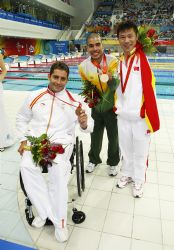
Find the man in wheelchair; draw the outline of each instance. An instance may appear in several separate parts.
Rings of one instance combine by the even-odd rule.
[[[39,228],[43,226],[47,218],[51,220],[55,227],[55,237],[59,242],[63,242],[68,239],[67,220],[68,182],[71,169],[70,159],[73,149],[75,134],[75,127],[78,122],[83,132],[92,132],[93,128],[93,121],[90,115],[90,110],[79,96],[66,90],[66,85],[68,81],[69,69],[65,63],[61,62],[57,62],[52,65],[48,76],[49,84],[47,88],[41,89],[31,92],[20,109],[17,115],[16,124],[18,136],[21,144],[20,145],[18,151],[22,157],[21,164],[21,172],[22,178],[27,195],[31,202],[35,207],[38,214],[32,222],[32,226]],[[48,166],[48,183],[46,183],[40,166]],[[56,147],[63,150],[55,151],[49,151],[57,148]]]

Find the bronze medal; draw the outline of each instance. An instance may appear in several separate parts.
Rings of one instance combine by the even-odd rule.
[[[82,108],[81,107],[77,107],[77,109],[75,111],[76,115],[79,116],[81,112]]]

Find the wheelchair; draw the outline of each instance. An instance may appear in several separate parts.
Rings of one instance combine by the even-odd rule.
[[[85,184],[84,165],[83,146],[81,139],[80,142],[78,137],[76,137],[76,142],[74,145],[72,154],[70,159],[71,165],[71,175],[73,172],[74,168],[76,168],[77,191],[79,197],[80,196],[81,197],[83,191],[84,193],[85,189]],[[31,226],[34,219],[35,218],[32,209],[32,204],[27,195],[22,178],[21,171],[19,175],[19,176],[21,188],[25,196],[25,211],[26,219],[29,225]],[[73,203],[73,207],[72,212],[73,210],[72,220],[75,224],[79,224],[83,222],[85,220],[86,216],[84,212],[80,211],[79,211],[74,207],[74,203],[75,199],[72,199],[72,201],[67,203]],[[43,167],[42,169],[42,173],[48,173],[48,171],[47,167]],[[53,223],[47,218],[45,225],[52,225]]]

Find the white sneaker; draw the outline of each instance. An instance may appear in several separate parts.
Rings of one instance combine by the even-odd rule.
[[[118,172],[117,167],[118,166],[109,166],[108,173],[109,176],[116,176]]]
[[[1,149],[0,147],[0,152],[2,152],[6,149],[3,147]]]
[[[142,183],[134,182],[133,183],[133,196],[136,198],[141,198],[143,195],[143,184]]]
[[[132,178],[131,177],[123,176],[118,180],[118,182],[116,186],[119,188],[123,188],[127,186],[126,185],[132,182]]]
[[[38,215],[37,217],[35,217],[32,223],[32,226],[38,228],[40,228],[44,226],[46,221],[46,220],[41,219]]]
[[[68,240],[68,231],[67,227],[63,228],[55,228],[55,235],[56,239],[60,242],[64,242]]]
[[[86,168],[86,173],[92,173],[94,171],[96,164],[89,162],[88,166]]]

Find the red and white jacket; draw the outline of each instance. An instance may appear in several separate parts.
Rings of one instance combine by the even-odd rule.
[[[45,88],[35,91],[31,92],[27,98],[24,102],[17,115],[16,122],[17,134],[20,141],[26,140],[26,136],[29,135],[37,137],[46,132],[50,117],[52,102],[53,104],[53,108],[49,128],[47,133],[50,138],[50,140],[56,143],[65,144],[74,143],[75,127],[78,122],[78,118],[75,113],[76,107],[81,103],[83,108],[86,112],[88,116],[88,125],[86,130],[81,129],[84,132],[93,132],[93,120],[91,117],[90,112],[91,112],[87,105],[84,103],[82,98],[78,94],[67,93],[66,89],[62,90],[63,91],[53,94],[49,89]],[[76,106],[71,106],[71,104]],[[72,98],[71,100],[70,95]]]

